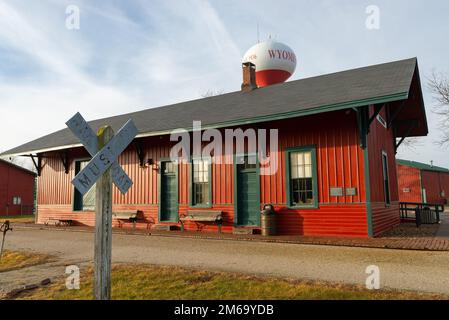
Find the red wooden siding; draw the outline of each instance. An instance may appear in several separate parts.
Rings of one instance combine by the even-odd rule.
[[[367,237],[366,208],[366,204],[354,204],[346,205],[330,204],[321,205],[319,210],[314,209],[302,210],[293,210],[289,209],[284,206],[274,206],[278,212],[277,221],[279,231],[281,234],[296,235],[314,236],[318,235],[323,236]]]
[[[421,170],[417,168],[405,165],[399,164],[397,165],[398,171],[398,179],[400,198],[400,202],[415,202],[420,203],[424,201],[422,194],[422,188],[424,188],[426,193],[426,203],[432,203],[445,204],[449,198],[449,173],[425,170]],[[410,192],[404,192],[405,188],[410,189]]]
[[[394,135],[392,130],[385,128],[376,118],[371,125],[367,143],[368,147],[370,185],[372,215],[372,220],[373,234],[377,235],[400,223],[399,200],[396,165],[394,146]],[[389,183],[391,204],[386,206],[385,202],[385,196],[383,179],[382,156],[382,150],[387,154],[388,160]],[[384,107],[380,114],[384,120],[388,121]],[[370,115],[373,115],[373,106],[370,109]]]
[[[22,213],[30,214],[34,205],[34,190],[35,176],[27,172],[2,161],[0,161],[0,215],[18,215]],[[13,200],[14,197],[21,197],[21,205],[14,205]]]
[[[365,185],[363,171],[363,151],[359,146],[359,141],[354,113],[346,114],[342,112],[336,112],[326,117],[320,115],[297,120],[293,123],[272,123],[273,128],[281,128],[279,138],[279,169],[275,174],[261,177],[261,202],[266,203],[282,204],[286,203],[285,158],[285,150],[289,148],[314,145],[317,153],[317,175],[319,203],[324,204],[348,204],[365,202]],[[357,195],[337,197],[330,196],[330,187],[357,187]]]
[[[301,118],[258,124],[254,128],[279,129],[278,172],[260,177],[260,185],[261,205],[268,203],[274,204],[277,211],[280,234],[311,235],[357,236],[367,237],[366,207],[363,151],[359,146],[355,112],[351,110],[315,115]],[[72,212],[73,187],[69,184],[74,174],[74,159],[86,157],[86,153],[80,148],[70,150],[71,165],[69,174],[65,174],[58,153],[45,154],[44,165],[39,185],[39,222],[43,223],[50,217],[69,217],[81,224],[94,225],[93,212]],[[151,167],[141,168],[134,147],[130,147],[119,157],[119,162],[135,183],[126,195],[121,195],[117,189],[114,190],[114,211],[123,208],[132,208],[142,210],[144,219],[138,223],[138,228],[151,228],[158,220],[158,171]],[[285,149],[292,147],[310,146],[315,145],[317,157],[318,209],[288,209],[286,203]],[[212,164],[212,209],[223,211],[225,222],[223,232],[232,232],[234,217],[234,166],[230,164]],[[156,162],[169,156],[170,146],[174,143],[169,141],[168,136],[139,139],[145,160],[152,159]],[[179,167],[179,214],[185,213],[189,206],[189,166],[182,163]],[[355,187],[358,193],[354,196],[330,196],[330,187]],[[195,230],[199,227],[204,231],[216,231],[215,225],[187,223],[185,228]]]
[[[408,202],[421,203],[422,201],[420,170],[416,168],[397,164],[398,178],[398,182],[399,196],[400,202]],[[404,192],[404,189],[407,189],[411,192]]]
[[[443,192],[444,196],[443,198],[446,200],[446,204],[449,204],[449,173],[440,173],[439,178],[440,176],[440,182],[441,188]]]
[[[426,171],[424,169],[421,173],[423,188],[425,189],[426,193],[427,203],[440,203],[442,199],[441,198],[441,193],[440,195],[441,190],[440,185],[439,174],[438,172]]]
[[[449,196],[449,173],[438,172],[423,170],[422,169],[421,173],[423,188],[425,188],[426,192],[427,199],[427,203],[432,203],[445,204]]]
[[[38,205],[43,204],[51,204],[56,206],[58,205],[71,204],[73,196],[71,181],[74,176],[74,166],[72,166],[72,170],[70,170],[69,174],[65,174],[65,169],[59,156],[45,158],[41,176],[38,180]]]
[[[365,205],[365,184],[363,170],[363,151],[359,146],[359,141],[354,113],[334,112],[326,116],[320,115],[295,120],[293,124],[272,123],[271,126],[281,128],[279,138],[279,170],[275,174],[261,177],[261,203],[273,203],[278,213],[278,229],[281,234],[351,236],[367,236],[366,210]],[[318,195],[319,209],[289,209],[286,205],[286,155],[285,150],[289,148],[310,145],[316,146]],[[330,187],[353,187],[357,189],[357,196],[330,197]]]

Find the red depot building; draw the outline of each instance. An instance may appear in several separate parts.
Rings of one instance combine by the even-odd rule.
[[[0,216],[5,216],[25,214],[32,214],[34,210],[34,194],[36,173],[33,172],[11,163],[0,159]]]

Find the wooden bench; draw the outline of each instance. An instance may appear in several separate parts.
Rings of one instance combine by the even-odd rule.
[[[119,225],[121,228],[121,223],[124,222],[132,222],[133,224],[133,229],[135,229],[136,223],[138,219],[139,210],[120,210],[122,211],[113,212],[112,217],[115,219],[119,220]]]
[[[222,211],[212,210],[188,210],[186,214],[180,216],[179,220],[181,223],[181,230],[184,231],[184,222],[186,221],[201,222],[214,222],[218,227],[218,232],[221,233],[222,221]]]
[[[73,220],[69,219],[68,219],[49,218],[45,221],[44,225],[49,226],[47,225],[62,226],[70,226],[73,224]]]

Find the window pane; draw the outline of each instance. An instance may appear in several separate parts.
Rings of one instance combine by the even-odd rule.
[[[298,168],[299,167],[295,166],[291,168],[291,177],[292,179],[296,179],[299,178]]]
[[[298,164],[298,153],[292,153],[291,152],[290,157],[291,166],[297,166]]]
[[[298,166],[298,178],[303,178],[304,176],[304,168],[301,164],[301,166]]]
[[[312,165],[310,164],[311,165],[306,165],[304,169],[305,169],[304,177],[309,178],[313,177],[312,176]]]
[[[304,153],[297,153],[297,159],[298,159],[297,161],[298,165],[303,165],[304,163]]]
[[[295,179],[296,180],[292,180],[292,200],[294,205],[299,203],[300,202],[299,195],[300,194],[299,189],[299,180]]]
[[[194,160],[193,163],[193,205],[204,205],[209,203],[209,168],[210,168],[208,160]]]
[[[311,165],[312,163],[311,156],[311,152],[304,152],[304,164],[308,164]]]
[[[290,177],[288,177],[290,180],[290,193],[292,205],[309,205],[314,203],[315,199],[313,189],[313,174],[312,151],[306,151],[304,152],[294,152],[290,153]]]
[[[310,191],[308,192],[307,193],[307,202],[308,204],[313,203],[314,197],[313,198],[313,193],[314,192]]]
[[[205,204],[209,204],[209,199],[208,184],[204,184],[203,200],[204,205]]]

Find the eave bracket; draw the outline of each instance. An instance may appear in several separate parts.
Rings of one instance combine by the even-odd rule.
[[[40,178],[41,175],[42,167],[42,156],[38,155],[36,156],[32,156],[34,155],[30,154],[30,158],[31,158],[34,165],[36,169],[37,173],[37,174]],[[37,160],[35,159],[36,157],[37,159]]]
[[[144,154],[142,150],[140,142],[136,141],[133,144],[135,148],[139,161],[140,168],[141,167],[145,167]]]
[[[372,123],[376,118],[378,116],[382,109],[386,104],[375,104],[374,107],[374,111],[373,115],[369,118],[367,126],[367,133],[371,132],[370,131],[370,127]]]
[[[70,173],[69,172],[70,167],[69,160],[68,152],[65,152],[60,154],[60,158],[64,167],[65,173],[66,174]]]
[[[365,149],[367,145],[367,137],[369,130],[368,131],[369,125],[369,106],[363,106],[365,107],[354,108],[354,109],[357,113],[357,121],[359,132],[360,144],[361,149]]]
[[[388,123],[387,127],[388,129],[392,126],[394,121],[395,121],[397,117],[400,113],[406,104],[406,100],[403,100],[401,104],[395,111],[391,116]]]
[[[416,120],[410,120],[410,125],[407,130],[405,134],[401,138],[395,145],[395,152],[396,154],[399,147],[403,142],[410,134],[414,128],[418,127],[418,120],[414,119]]]

